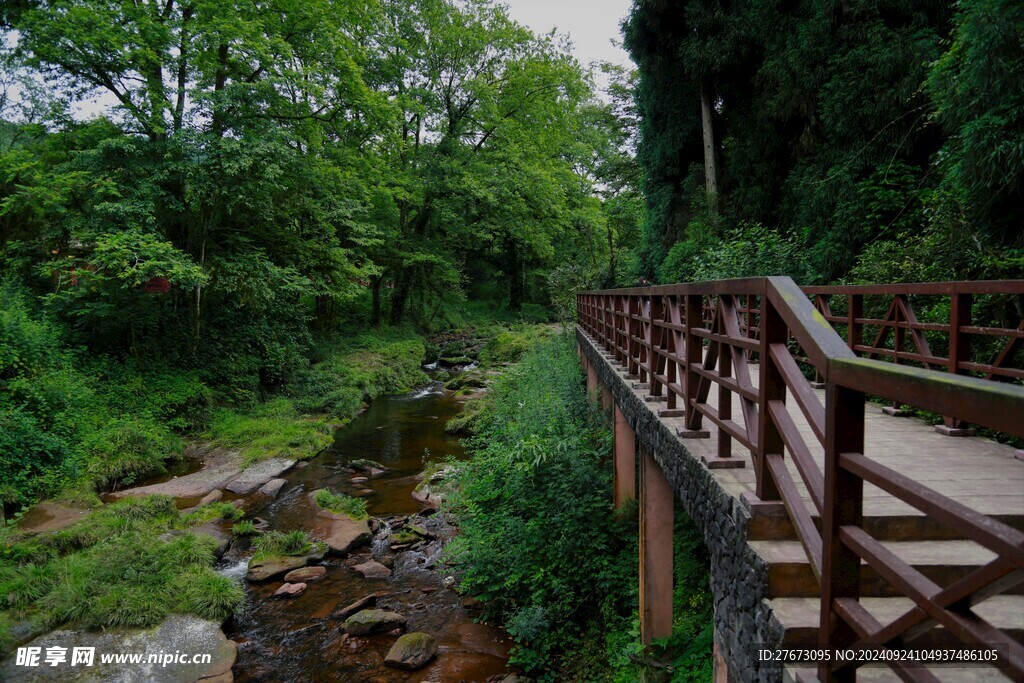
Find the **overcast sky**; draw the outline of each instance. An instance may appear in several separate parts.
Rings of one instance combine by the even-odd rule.
[[[631,0],[502,0],[509,8],[511,17],[539,33],[546,33],[555,27],[561,33],[569,34],[573,42],[575,55],[580,62],[586,65],[593,61],[609,61],[620,64],[629,64],[628,54],[619,47],[613,46],[611,41],[621,42],[620,22],[628,13],[632,4]]]

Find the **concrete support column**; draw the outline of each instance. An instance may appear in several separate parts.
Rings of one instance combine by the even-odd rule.
[[[640,470],[640,590],[641,640],[646,645],[657,639],[670,636],[672,627],[673,561],[673,518],[674,496],[672,489],[657,462],[650,453],[643,451]]]
[[[594,396],[597,390],[598,384],[599,384],[596,369],[593,363],[588,360],[586,364],[587,378],[587,387],[589,396]]]
[[[611,392],[604,384],[601,384],[601,395],[600,397],[602,410],[606,417],[612,419],[611,413],[614,402]]]
[[[635,433],[617,404],[614,408],[614,420],[613,424],[614,432],[614,504],[616,510],[621,510],[628,502],[636,498],[636,455],[635,451],[636,439]]]

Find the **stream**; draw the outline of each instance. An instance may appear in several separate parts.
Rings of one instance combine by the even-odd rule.
[[[424,506],[410,496],[427,459],[438,460],[449,455],[459,459],[467,457],[457,437],[445,433],[443,424],[461,410],[461,402],[435,385],[407,395],[378,398],[348,425],[336,430],[331,447],[282,476],[288,482],[274,500],[256,496],[245,500],[246,517],[265,519],[273,530],[309,529],[314,527],[316,511],[307,494],[322,487],[365,498],[370,515],[379,520],[374,541],[344,558],[328,556],[323,563],[328,573],[321,579],[309,582],[307,591],[296,598],[273,598],[282,580],[246,584],[247,600],[244,608],[224,629],[227,636],[240,644],[234,669],[235,681],[330,681],[376,683],[391,681],[481,682],[508,672],[509,637],[497,627],[474,623],[474,605],[443,584],[447,574],[439,560],[443,540],[455,532],[440,515],[427,514],[411,519],[440,539],[395,553],[386,542],[390,523],[401,525],[403,517],[420,513]],[[438,654],[431,663],[415,672],[385,667],[384,658],[397,636],[386,634],[362,637],[346,637],[335,612],[371,593],[378,593],[377,608],[398,612],[408,618],[407,632],[427,632],[437,640]],[[248,554],[231,549],[218,566],[222,573],[242,579],[245,574]],[[347,468],[346,463],[358,458],[372,459],[388,467],[388,471],[362,482],[351,481],[367,474]],[[350,567],[372,558],[394,569],[388,579],[366,579]]]

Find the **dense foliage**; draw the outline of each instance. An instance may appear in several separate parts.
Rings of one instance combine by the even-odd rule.
[[[874,281],[1021,277],[1022,158],[1024,51],[1020,40],[1024,15],[1019,3],[996,0],[885,2],[798,2],[788,3],[637,0],[624,28],[626,43],[639,67],[637,105],[640,116],[639,162],[643,169],[647,209],[644,227],[643,270],[648,277],[665,280],[723,274],[764,274],[734,267],[736,253],[721,254],[721,243],[768,239],[766,231],[799,248],[803,263],[785,256],[773,271],[821,283],[852,276],[883,259]],[[718,195],[708,200],[704,144],[711,144]],[[910,264],[897,252],[926,234],[929,248],[916,249]],[[702,269],[689,262],[694,258],[712,262],[723,256],[727,267]],[[710,99],[710,127],[702,128],[701,95]]]
[[[459,518],[460,533],[449,546],[449,556],[461,573],[461,589],[485,599],[490,615],[500,619],[518,644],[513,659],[545,680],[636,680],[636,665],[629,654],[637,654],[636,615],[637,526],[635,513],[616,515],[612,508],[609,459],[611,434],[605,419],[586,394],[572,340],[564,336],[539,342],[494,387],[475,425],[476,437],[471,441],[472,459],[459,465],[453,480],[452,509]],[[678,658],[678,681],[705,680],[710,671],[711,602],[708,591],[708,560],[699,534],[687,519],[681,520],[677,535],[677,624],[669,648]]]
[[[572,289],[549,287],[548,271],[563,263],[583,281],[615,280],[639,233],[640,202],[631,155],[630,74],[615,69],[608,103],[596,98],[591,78],[558,36],[538,36],[510,19],[504,7],[489,0],[321,0],[279,3],[103,0],[29,0],[0,10],[0,509],[7,513],[73,485],[83,492],[132,484],[181,452],[183,436],[197,435],[244,451],[249,460],[276,454],[311,456],[330,439],[328,425],[347,422],[370,397],[422,383],[423,335],[492,317],[548,320],[550,299]],[[488,356],[516,356],[500,339]]]

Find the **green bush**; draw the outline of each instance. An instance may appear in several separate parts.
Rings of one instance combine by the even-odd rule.
[[[589,402],[572,338],[564,335],[539,343],[495,383],[475,420],[476,434],[469,442],[473,458],[460,464],[451,479],[450,505],[461,530],[446,551],[461,577],[460,589],[486,601],[488,618],[499,619],[516,642],[512,660],[540,681],[638,681],[642,674],[635,661],[643,649],[638,638],[636,568],[638,545],[635,506],[614,514],[609,470],[610,432],[597,407]],[[713,609],[709,586],[709,559],[699,531],[681,509],[676,517],[674,626],[672,637],[658,646],[673,663],[673,682],[686,683],[708,680],[712,664]]]
[[[540,340],[550,335],[550,328],[544,326],[530,325],[522,325],[514,328],[502,331],[488,339],[480,353],[479,358],[481,362],[489,365],[514,362],[520,359],[522,355]]]
[[[323,413],[338,421],[347,421],[356,415],[363,407],[366,401],[381,395],[406,391],[424,383],[427,379],[421,367],[426,351],[422,338],[407,329],[385,329],[361,333],[353,337],[325,342],[322,349],[323,357],[320,361],[300,371],[285,391],[294,398],[296,407],[302,412]]]
[[[566,336],[541,342],[494,384],[488,410],[480,417],[478,434],[470,443],[474,458],[460,465],[454,479],[451,507],[459,519],[460,533],[449,546],[448,555],[461,574],[461,589],[488,602],[488,616],[500,618],[517,642],[513,661],[546,680],[553,680],[550,667],[576,643],[582,623],[635,610],[635,524],[617,519],[612,510],[610,473],[605,465],[610,446],[610,431],[599,422],[582,386],[579,364],[570,339]]]
[[[110,421],[105,427],[89,435],[83,442],[83,447],[90,457],[87,472],[90,479],[98,488],[123,487],[130,486],[143,478],[164,472],[166,458],[182,455],[183,447],[181,440],[173,435],[168,428],[150,419],[140,418],[123,418]]]
[[[366,501],[359,498],[336,493],[328,489],[318,489],[315,495],[315,502],[321,508],[337,513],[344,514],[356,520],[362,520],[368,517],[366,506]]]
[[[670,283],[781,275],[790,276],[798,282],[804,282],[811,278],[811,269],[806,257],[807,247],[801,240],[755,223],[747,223],[724,233],[721,238],[705,237],[680,242],[674,245],[658,269],[658,280],[663,283]]]

